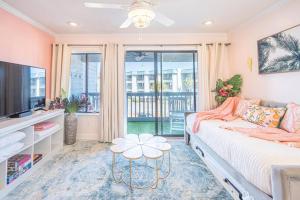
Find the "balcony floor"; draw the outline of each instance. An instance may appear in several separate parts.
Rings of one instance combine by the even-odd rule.
[[[127,125],[127,133],[130,134],[137,134],[146,133],[155,134],[155,124],[156,122],[143,121],[139,121],[137,122],[128,122]],[[173,130],[171,134],[170,126],[170,122],[163,122],[163,133],[158,135],[168,135],[172,136],[173,135],[177,135],[175,136],[182,135],[183,137],[184,131],[177,130]],[[160,129],[160,123],[158,126],[159,126]],[[182,128],[183,130],[183,127]]]

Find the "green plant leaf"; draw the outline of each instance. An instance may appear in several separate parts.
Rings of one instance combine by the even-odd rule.
[[[241,75],[235,75],[227,81],[227,83],[233,86],[233,89],[240,89],[242,84],[242,80]]]
[[[224,87],[224,82],[220,79],[218,79],[216,83],[216,91],[218,91],[222,88]]]
[[[218,79],[216,83],[216,88],[211,92],[216,92],[215,100],[219,105],[223,103],[228,97],[232,97],[236,96],[241,92],[242,80],[241,75],[234,75],[233,77],[226,81],[224,81],[220,79]],[[219,93],[219,91],[224,87],[223,92],[227,92],[226,96],[221,96]],[[232,85],[232,87],[227,87],[230,85]]]

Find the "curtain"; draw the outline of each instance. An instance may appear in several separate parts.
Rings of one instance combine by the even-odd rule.
[[[124,113],[125,104],[124,75],[124,49],[123,45],[111,44],[104,45],[103,65],[101,75],[101,95],[100,124],[100,142],[111,142],[115,138],[124,136],[125,111]]]
[[[69,85],[71,54],[71,49],[65,44],[52,44],[52,58],[51,79],[51,99],[55,99],[53,98],[58,97],[61,95],[62,88],[63,89],[67,92],[68,92]]]
[[[217,105],[215,98],[215,93],[211,91],[214,90],[216,85],[216,81],[220,78],[223,79],[228,78],[228,48],[225,44],[219,43],[213,43],[207,44],[203,43],[205,44],[198,46],[198,79],[199,77],[198,86],[199,90],[198,94],[198,106],[197,111],[203,111],[208,110],[216,107]]]

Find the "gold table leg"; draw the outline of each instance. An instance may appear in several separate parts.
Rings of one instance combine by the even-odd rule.
[[[161,176],[161,169],[164,162],[164,156],[161,164],[159,167],[158,160],[159,159],[155,159],[155,180],[152,185],[151,183],[149,186],[140,187],[132,185],[132,170],[133,172],[132,165],[132,160],[129,160],[129,175],[130,173],[129,181],[129,185],[125,180],[124,182],[123,174],[124,174],[122,170],[120,179],[117,179],[115,176],[116,155],[117,154],[113,153],[112,160],[112,173],[113,179],[116,183],[120,183],[122,182],[128,186],[131,190],[136,189],[143,189],[150,188],[154,189],[157,188],[159,180],[161,180],[166,178],[169,176],[171,167],[170,156],[170,150],[168,153],[168,171],[166,175],[165,176]],[[148,166],[148,163],[146,158],[146,165],[144,165],[154,169],[154,167]]]
[[[121,176],[119,180],[117,180],[114,173],[114,169],[116,164],[115,160],[116,158],[115,159],[116,155],[117,154],[113,153],[112,162],[112,176],[115,182],[117,183],[121,183],[122,181],[122,174],[121,172]]]
[[[170,154],[170,151],[168,151],[168,170],[166,175],[159,178],[160,179],[165,179],[169,176],[171,168]],[[163,164],[162,162],[161,166],[161,168]]]

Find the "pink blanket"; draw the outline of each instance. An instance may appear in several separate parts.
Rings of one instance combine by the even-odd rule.
[[[47,121],[46,122],[42,122],[34,125],[34,130],[37,131],[42,131],[46,130],[55,126],[55,123]]]
[[[236,131],[246,135],[250,137],[253,137],[265,140],[277,142],[291,146],[291,147],[295,147],[300,148],[300,134],[296,133],[290,133],[284,130],[277,128],[267,128],[263,127],[253,128],[249,128],[231,127],[221,127],[228,130]]]
[[[199,131],[201,121],[205,120],[216,119],[226,120],[228,121],[236,119],[237,117],[234,116],[234,112],[239,102],[240,98],[238,97],[229,97],[222,105],[215,109],[208,111],[201,112],[197,113],[195,121],[193,127],[193,133],[195,133]]]

